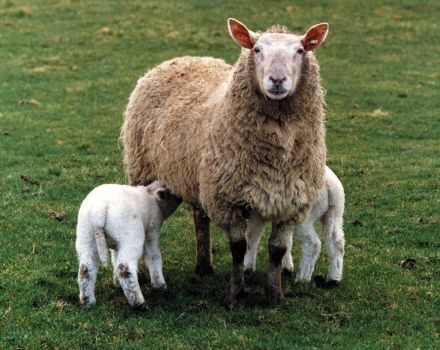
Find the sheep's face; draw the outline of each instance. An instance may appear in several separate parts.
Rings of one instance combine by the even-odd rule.
[[[248,30],[243,24],[234,19],[228,19],[229,30],[232,37],[241,47],[248,49],[253,50],[253,57],[255,65],[255,78],[262,93],[269,98],[275,100],[281,100],[294,93],[301,76],[303,57],[307,51],[312,51],[318,47],[326,38],[328,31],[328,24],[324,23],[315,25],[309,29],[305,35],[301,36],[285,33],[269,33],[257,34]]]
[[[304,48],[299,37],[290,34],[268,33],[264,33],[256,42],[253,47],[255,67],[256,79],[261,92],[271,99],[278,100],[283,99],[294,92],[301,74],[302,61],[304,52]]]

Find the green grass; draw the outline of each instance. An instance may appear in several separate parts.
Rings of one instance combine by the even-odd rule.
[[[233,1],[36,1],[0,0],[0,348],[190,348],[251,348],[432,349],[440,347],[440,240],[439,235],[440,181],[440,79],[439,65],[440,49],[439,2],[434,0],[342,1],[299,2]],[[125,183],[121,147],[118,142],[123,110],[138,78],[148,69],[166,59],[182,55],[206,55],[220,57],[233,64],[240,51],[227,34],[226,18],[232,16],[242,20],[252,29],[264,29],[277,21],[300,33],[316,22],[329,21],[331,30],[325,45],[317,51],[326,90],[329,164],[343,181],[347,195],[345,226],[347,240],[344,279],[340,287],[332,290],[297,286],[289,278],[283,281],[288,300],[275,310],[264,306],[264,289],[268,254],[263,244],[255,278],[248,286],[248,308],[241,312],[228,312],[222,307],[231,261],[225,234],[215,229],[213,235],[215,276],[200,280],[194,277],[195,244],[191,212],[185,205],[165,224],[162,237],[165,276],[170,288],[165,294],[152,292],[144,269],[141,274],[141,286],[152,310],[145,314],[134,314],[129,308],[121,290],[110,288],[111,271],[101,270],[97,287],[98,307],[89,310],[78,307],[76,277],[77,265],[74,248],[76,215],[80,202],[92,188],[102,183]],[[326,275],[326,254],[324,248],[314,274]],[[56,221],[48,215],[50,210],[67,213],[64,221]],[[402,260],[415,258],[415,269],[402,269]],[[37,105],[22,102],[37,99]]]

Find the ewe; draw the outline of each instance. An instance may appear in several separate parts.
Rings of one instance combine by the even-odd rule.
[[[119,282],[130,305],[134,308],[145,308],[146,304],[138,283],[137,272],[138,261],[143,255],[144,261],[148,268],[153,288],[167,288],[162,273],[162,263],[159,245],[160,229],[164,220],[168,218],[182,201],[170,193],[157,181],[146,187],[142,186],[133,187],[124,185],[107,184],[97,187],[86,197],[81,205],[78,216],[76,248],[79,262],[78,282],[80,291],[80,303],[86,305],[92,305],[96,303],[94,292],[98,268],[97,264],[98,256],[105,266],[108,256],[108,248],[111,248],[111,254],[114,271],[115,283]]]
[[[330,284],[338,282],[342,279],[344,246],[345,244],[343,226],[344,203],[345,201],[344,189],[341,182],[331,169],[326,166],[325,175],[325,184],[319,192],[318,197],[314,204],[308,219],[304,222],[295,226],[294,234],[301,244],[301,257],[298,272],[295,280],[298,282],[310,282],[316,261],[319,255],[321,247],[321,242],[314,228],[315,222],[319,219],[321,222],[329,257],[329,267],[327,280]],[[257,250],[258,246],[264,227],[264,221],[259,222],[255,222],[253,226],[248,226],[247,239],[248,246],[244,262],[244,267],[245,271],[254,271],[256,262]],[[291,271],[293,270],[293,264],[291,252],[292,244],[292,237],[291,235],[287,245],[287,250],[282,261],[282,268]]]
[[[196,209],[197,232],[202,238],[201,246],[209,250],[209,224],[204,213],[228,233],[233,263],[227,302],[230,309],[243,307],[244,285],[243,262],[246,250],[245,231],[248,220],[272,221],[272,234],[269,240],[268,298],[271,303],[276,304],[284,299],[281,286],[281,264],[294,224],[304,222],[323,184],[326,155],[323,107],[324,103],[318,64],[312,52],[326,39],[328,24],[319,24],[311,27],[304,36],[294,35],[281,26],[274,26],[264,33],[253,33],[237,20],[229,19],[228,24],[231,36],[243,49],[234,68],[221,60],[209,57],[181,57],[162,63],[139,80],[129,99],[122,132],[125,149],[125,165],[132,185],[147,184],[157,179]],[[204,257],[210,267],[210,254],[205,252],[198,257]]]

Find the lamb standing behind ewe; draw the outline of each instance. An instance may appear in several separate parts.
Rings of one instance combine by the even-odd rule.
[[[111,252],[115,281],[119,282],[131,306],[135,308],[145,308],[146,304],[138,283],[137,272],[138,261],[143,255],[145,263],[148,267],[153,288],[167,288],[162,273],[162,263],[159,245],[160,229],[164,220],[170,216],[177,208],[181,200],[170,193],[157,181],[146,187],[142,186],[135,187],[111,184],[98,186],[85,198],[80,208],[78,216],[76,248],[79,262],[78,281],[80,292],[80,303],[84,305],[92,305],[96,303],[94,292],[98,268],[98,256],[105,266],[108,256],[108,248],[111,248]]]
[[[295,281],[300,282],[310,282],[316,261],[320,253],[321,246],[321,242],[314,228],[314,224],[318,219],[321,220],[323,232],[325,237],[329,258],[329,267],[327,279],[330,285],[342,280],[344,247],[345,244],[343,226],[344,203],[345,201],[344,189],[341,182],[331,169],[326,166],[325,177],[325,184],[318,194],[318,198],[314,204],[309,218],[301,224],[295,226],[294,236],[301,242],[301,257]],[[254,271],[256,262],[258,244],[264,229],[264,223],[248,228],[247,237],[248,245],[244,265],[245,271]],[[293,264],[291,252],[292,246],[292,236],[290,236],[286,253],[282,261],[282,268],[291,271],[293,270]]]
[[[268,298],[273,305],[284,299],[281,287],[281,263],[294,224],[304,221],[323,184],[326,155],[323,107],[324,103],[318,64],[312,51],[324,41],[328,30],[328,24],[314,25],[304,36],[297,36],[280,26],[274,26],[264,33],[251,32],[237,20],[229,19],[228,24],[231,36],[243,49],[234,68],[221,60],[209,57],[181,57],[162,63],[139,80],[129,99],[122,132],[125,149],[125,165],[132,185],[147,184],[158,179],[171,191],[196,208],[203,208],[211,219],[228,233],[233,261],[233,267],[227,302],[230,309],[243,307],[244,287],[243,261],[246,250],[245,231],[248,219],[257,218],[272,222],[272,232],[269,242]]]

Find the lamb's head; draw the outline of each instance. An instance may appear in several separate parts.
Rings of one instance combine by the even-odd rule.
[[[154,181],[154,182],[147,186],[146,188],[148,195],[154,199],[161,210],[164,219],[165,219],[172,215],[177,208],[181,203],[182,199],[171,192],[165,187],[164,187],[162,183],[158,181]]]
[[[328,23],[323,23],[317,24],[311,27],[304,35],[300,36],[290,33],[283,27],[279,26],[275,26],[263,33],[256,33],[248,30],[246,26],[237,20],[231,18],[227,21],[230,34],[237,44],[246,49],[252,50],[251,55],[254,61],[255,67],[255,78],[258,86],[262,93],[272,100],[281,100],[294,93],[301,76],[303,59],[304,55],[309,51],[313,51],[323,43],[328,33]]]

